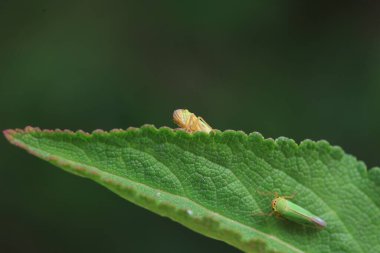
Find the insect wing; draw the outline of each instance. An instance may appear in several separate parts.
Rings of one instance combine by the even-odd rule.
[[[211,126],[207,125],[209,124],[207,123],[206,122],[202,117],[198,117],[199,122],[201,131],[208,133],[212,131],[212,130]]]
[[[318,226],[322,228],[325,228],[327,225],[325,221],[318,217],[313,217],[309,220]]]
[[[188,110],[180,109],[178,109],[174,111],[173,116],[173,120],[179,127],[184,128],[187,126],[187,123],[191,114]]]
[[[300,221],[302,220],[305,222],[301,222],[306,225],[310,224],[309,225],[313,224],[320,228],[325,228],[327,224],[326,223],[324,220],[312,214],[308,211],[302,208],[299,209],[303,211],[301,211],[293,209],[291,209],[291,211],[294,215],[298,216]]]

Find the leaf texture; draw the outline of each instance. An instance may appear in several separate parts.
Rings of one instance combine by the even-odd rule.
[[[282,137],[276,140],[263,138],[259,133],[246,134],[238,131],[213,132],[209,134],[201,133],[190,134],[166,128],[157,129],[148,125],[137,129],[102,131],[98,130],[90,134],[81,131],[41,130],[37,128],[28,127],[23,130],[5,130],[4,134],[10,142],[47,161],[71,173],[94,180],[124,198],[138,205],[178,222],[191,229],[212,238],[224,241],[246,252],[282,252],[286,253],[303,252],[380,252],[380,168],[367,170],[365,164],[344,153],[341,148],[332,146],[325,141],[314,142],[307,140],[298,145],[293,140]],[[323,218],[327,223],[327,229],[319,230],[307,227],[282,219],[261,215],[271,211],[271,201],[274,197],[262,192],[277,192],[281,195],[297,194],[292,201]]]

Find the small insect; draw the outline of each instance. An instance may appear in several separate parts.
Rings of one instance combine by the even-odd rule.
[[[313,214],[309,211],[303,208],[288,200],[294,196],[280,196],[275,192],[275,197],[272,201],[271,205],[273,210],[270,215],[273,214],[277,217],[283,217],[289,220],[297,223],[302,225],[311,226],[321,229],[326,228],[327,224],[324,220]]]
[[[212,129],[205,121],[202,117],[198,117],[193,113],[192,113],[186,109],[178,109],[174,111],[173,116],[173,121],[181,128],[185,130],[190,133],[197,132],[199,131],[208,133],[212,131]]]

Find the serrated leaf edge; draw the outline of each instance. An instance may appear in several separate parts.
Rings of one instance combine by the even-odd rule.
[[[179,209],[169,203],[159,203],[154,199],[140,194],[133,188],[128,189],[117,183],[110,180],[104,181],[95,168],[88,170],[89,166],[69,161],[64,161],[57,157],[50,155],[47,157],[36,151],[30,148],[25,144],[14,139],[14,134],[37,133],[64,133],[72,135],[79,135],[83,137],[90,137],[93,135],[102,135],[118,133],[123,133],[133,131],[149,131],[166,132],[172,134],[176,134],[185,135],[190,138],[206,137],[208,134],[200,132],[191,134],[180,130],[176,130],[166,127],[162,127],[158,129],[152,125],[145,125],[140,128],[131,127],[126,130],[120,129],[114,129],[110,131],[105,131],[98,129],[90,133],[85,132],[81,130],[76,131],[56,129],[54,130],[42,129],[29,126],[23,129],[10,129],[2,131],[6,138],[13,144],[25,150],[34,155],[59,166],[67,166],[75,170],[88,175],[92,179],[101,183],[113,185],[115,188],[123,191],[128,190],[131,196],[136,196],[141,199],[146,199],[151,203],[161,209],[175,210],[179,217],[186,215],[187,209]],[[287,145],[293,148],[323,148],[330,153],[334,153],[336,157],[341,157],[344,153],[343,149],[337,146],[331,146],[328,142],[323,140],[317,142],[309,140],[305,140],[298,144],[293,140],[285,137],[280,137],[274,140],[270,138],[266,139],[258,132],[247,134],[241,131],[226,130],[222,132],[218,130],[211,133],[211,134],[225,136],[238,133],[241,136],[234,136],[240,138],[258,138],[270,145],[278,146]],[[235,238],[241,242],[237,244],[226,240],[226,242],[248,252],[253,248],[260,249],[260,252],[280,253],[280,251],[267,248],[266,241],[258,239],[251,239],[248,241],[243,240],[241,235],[235,231],[227,228],[222,228],[222,223],[213,217],[219,216],[227,220],[231,219],[207,209],[207,211],[214,214],[214,216],[205,216],[201,219],[192,219],[193,222],[199,225],[210,224],[214,227],[214,233],[218,234],[222,231],[229,234],[230,238]],[[232,222],[237,223],[241,226],[245,226],[259,234],[263,234],[268,238],[270,238],[296,252],[304,252],[271,235],[262,232],[232,220]],[[376,167],[366,173],[369,178],[375,181],[376,184],[380,184],[376,179],[380,181],[380,168]],[[200,205],[187,198],[180,196],[174,196],[178,198],[184,198],[196,205]],[[225,240],[226,239],[208,234],[212,238]],[[154,188],[133,181],[134,184],[139,184],[152,189]],[[146,207],[135,201],[128,199],[139,206]],[[168,216],[157,210],[156,211],[164,216]],[[121,180],[130,181],[121,177]],[[171,193],[165,192],[165,194],[172,195]],[[109,174],[103,171],[101,173]],[[154,189],[157,190],[164,192],[159,189]],[[94,177],[98,177],[96,180]]]

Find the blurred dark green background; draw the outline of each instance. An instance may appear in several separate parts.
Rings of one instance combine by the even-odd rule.
[[[204,117],[214,128],[243,130],[247,132],[259,131],[266,137],[286,136],[299,141],[308,138],[316,140],[325,139],[366,162],[369,167],[380,165],[380,35],[379,9],[376,1],[245,1],[231,2],[209,1],[15,1],[0,0],[0,129],[19,128],[29,125],[50,128],[82,129],[88,131],[100,128],[107,130],[151,123],[157,126],[174,126],[171,121],[172,111],[177,108],[187,108]],[[10,145],[4,138],[0,138],[0,252],[238,252],[226,244],[201,236],[165,218],[160,217],[123,200],[95,183],[66,173]]]

